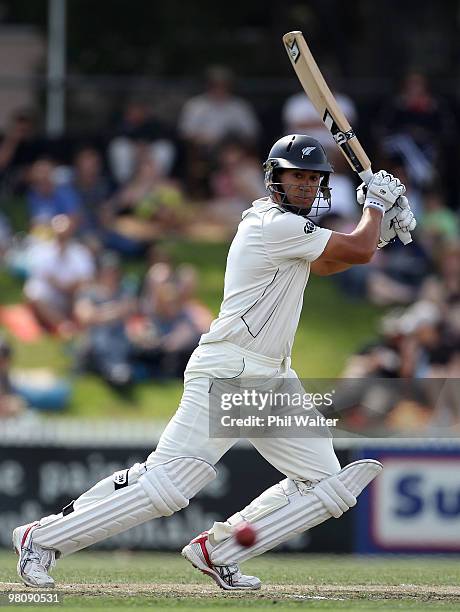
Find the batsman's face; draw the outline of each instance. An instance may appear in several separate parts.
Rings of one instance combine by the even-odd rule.
[[[280,177],[280,181],[287,200],[290,205],[302,208],[310,208],[315,200],[320,184],[321,174],[317,172],[309,170],[287,169],[281,172]]]

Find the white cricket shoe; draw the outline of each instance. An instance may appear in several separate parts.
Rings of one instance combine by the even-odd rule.
[[[259,578],[242,574],[237,564],[217,566],[212,563],[210,556],[211,545],[208,538],[208,532],[203,532],[182,549],[182,556],[195,567],[215,580],[219,587],[226,590],[243,589],[255,590],[260,589],[261,585]]]
[[[16,553],[19,557],[17,568],[18,575],[26,585],[34,587],[53,587],[55,583],[48,571],[55,566],[55,551],[42,548],[40,545],[34,543],[32,537],[33,531],[40,524],[36,522],[18,527],[14,529],[12,537],[13,545]]]

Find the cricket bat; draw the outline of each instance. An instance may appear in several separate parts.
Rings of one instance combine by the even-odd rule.
[[[301,31],[293,31],[283,35],[283,42],[297,76],[305,92],[351,167],[367,185],[374,174],[371,169],[371,163],[357,137],[325,81]],[[410,233],[398,231],[398,236],[404,245],[412,241]]]

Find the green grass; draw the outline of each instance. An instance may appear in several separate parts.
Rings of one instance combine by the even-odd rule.
[[[374,335],[380,310],[362,301],[349,301],[338,291],[331,279],[312,277],[305,293],[304,309],[293,352],[293,365],[300,377],[333,377],[339,374],[348,355]],[[114,392],[95,376],[85,375],[74,379],[74,391],[67,415],[99,418],[128,414],[133,417],[166,419],[175,411],[182,389],[182,381],[174,381],[166,384],[154,382],[140,385],[135,389],[132,402],[128,402]],[[224,271],[228,245],[219,243],[195,243],[180,241],[166,245],[176,262],[187,262],[195,265],[200,273],[199,297],[217,314],[222,296]],[[71,365],[71,347],[58,342],[54,338],[48,337],[35,344],[22,344],[14,339],[16,367],[49,367],[61,374],[69,373]],[[1,271],[0,276],[0,303],[13,303],[21,300],[21,282]],[[126,265],[126,271],[141,278],[145,267],[140,261]]]
[[[266,555],[244,564],[245,571],[259,576],[265,585],[260,592],[221,592],[210,579],[197,572],[177,554],[143,553],[113,553],[83,552],[59,562],[54,572],[58,591],[64,594],[64,604],[53,608],[117,608],[199,610],[273,609],[344,610],[458,610],[460,606],[460,590],[452,594],[458,582],[458,560],[446,558],[372,557],[301,555]],[[0,584],[0,590],[26,590],[19,585],[15,569],[15,557],[12,553],[0,552],[0,582],[17,583],[13,587]],[[450,589],[447,595],[442,593],[442,586]]]

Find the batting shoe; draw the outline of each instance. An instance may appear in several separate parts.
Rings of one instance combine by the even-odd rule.
[[[182,556],[195,567],[215,580],[218,586],[226,590],[255,590],[260,589],[261,585],[259,578],[242,574],[237,564],[224,565],[220,566],[214,565],[211,560],[210,555],[212,548],[208,538],[208,532],[203,532],[182,549]]]
[[[48,572],[56,565],[55,555],[55,551],[45,549],[33,542],[33,531],[40,524],[37,522],[17,527],[13,532],[12,539],[14,549],[19,558],[17,566],[18,575],[27,586],[36,587],[52,587],[56,584]]]

